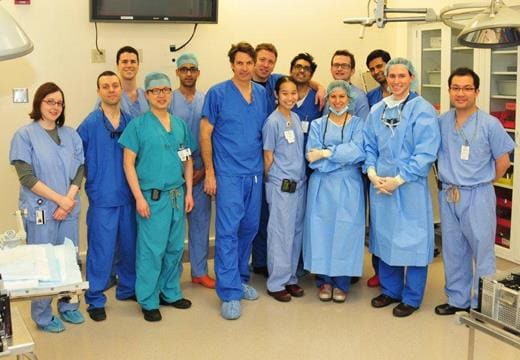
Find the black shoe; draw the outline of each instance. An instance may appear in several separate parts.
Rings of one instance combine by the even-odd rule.
[[[355,284],[359,282],[360,278],[361,277],[351,277],[350,282],[350,284]]]
[[[132,296],[124,298],[117,298],[117,300],[122,301],[132,301],[137,302],[137,299],[135,295]]]
[[[447,315],[452,315],[456,313],[456,312],[463,311],[469,312],[469,308],[461,308],[449,305],[448,303],[444,303],[446,304],[442,304],[435,307],[435,313],[442,316]]]
[[[268,270],[266,266],[254,267],[253,265],[253,272],[256,274],[262,275],[267,278],[268,276]]]
[[[92,320],[97,322],[106,320],[106,315],[105,308],[103,307],[101,308],[93,308],[87,311],[89,315]]]
[[[160,298],[160,305],[169,306],[176,307],[174,308],[181,309],[186,309],[190,308],[192,304],[190,300],[183,298],[173,302],[168,302],[161,297]]]
[[[418,309],[418,308],[408,305],[402,302],[400,302],[393,310],[393,316],[398,317],[406,317],[410,315]]]
[[[391,297],[384,294],[380,294],[380,295],[376,297],[371,300],[371,305],[376,308],[380,308],[385,307],[393,303],[400,302],[400,299],[396,299]]]
[[[162,316],[159,310],[158,309],[154,309],[150,310],[142,309],[142,313],[144,314],[144,319],[147,321],[152,322],[156,322],[162,320]]]

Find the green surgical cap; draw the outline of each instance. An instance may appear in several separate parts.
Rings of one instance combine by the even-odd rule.
[[[186,53],[177,58],[176,62],[177,68],[180,68],[182,65],[187,64],[192,64],[198,67],[198,61],[195,55],[191,53]]]
[[[159,87],[171,87],[171,83],[169,78],[166,74],[157,72],[152,72],[147,74],[145,78],[144,83],[145,90],[148,90],[152,88]]]

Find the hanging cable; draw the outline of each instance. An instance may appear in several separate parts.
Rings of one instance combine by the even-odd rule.
[[[99,49],[98,44],[98,33],[97,22],[94,22],[95,28],[95,45],[97,52],[98,50],[99,55],[101,55],[104,53]]]
[[[193,32],[192,33],[188,40],[185,43],[178,47],[172,46],[170,46],[170,50],[171,52],[175,52],[180,50],[182,49],[189,44],[189,43],[193,38],[196,32],[196,31],[198,24],[194,24]]]

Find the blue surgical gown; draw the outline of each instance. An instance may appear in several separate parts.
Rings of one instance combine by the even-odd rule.
[[[412,92],[405,105],[386,110],[385,119],[401,119],[395,128],[388,128],[382,120],[385,104],[381,101],[372,108],[364,129],[364,134],[366,157],[365,168],[374,167],[379,177],[392,177],[400,175],[406,182],[395,190],[392,195],[378,194],[373,185],[370,183],[370,213],[371,219],[370,250],[387,264],[393,266],[426,266],[433,258],[434,239],[432,206],[428,183],[428,174],[436,157],[440,142],[440,136],[437,115],[433,107],[421,97]]]
[[[344,128],[329,121],[326,115],[312,123],[306,150],[307,153],[312,149],[328,149],[332,151],[332,156],[314,162],[308,165],[314,170],[309,180],[308,187],[305,219],[303,252],[305,269],[317,274],[332,276],[361,276],[362,272],[365,229],[365,212],[363,182],[361,174],[361,166],[365,158],[362,132],[364,120],[360,117],[354,116],[347,122]]]

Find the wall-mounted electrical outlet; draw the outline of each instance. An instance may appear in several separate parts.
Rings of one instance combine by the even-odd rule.
[[[106,62],[105,55],[105,51],[104,49],[100,49],[101,53],[96,49],[91,49],[91,62],[94,63],[104,63]]]
[[[29,99],[28,92],[28,88],[13,88],[12,91],[13,103],[28,103]]]

